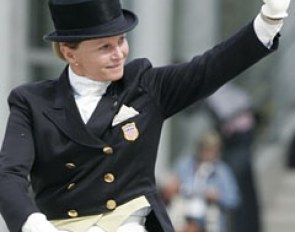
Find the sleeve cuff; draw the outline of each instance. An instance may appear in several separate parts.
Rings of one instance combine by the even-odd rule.
[[[264,18],[261,13],[259,14],[258,14],[254,21],[254,29],[257,36],[260,42],[265,46],[270,49],[272,47],[274,38],[278,34],[281,29],[283,25],[283,20],[273,20]]]

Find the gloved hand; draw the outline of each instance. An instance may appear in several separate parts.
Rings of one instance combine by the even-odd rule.
[[[27,220],[24,224],[22,228],[22,232],[67,232],[65,231],[61,231],[56,228],[49,222],[44,214],[40,213],[34,213],[30,215]]]
[[[269,19],[277,20],[282,19],[288,16],[287,10],[288,10],[290,4],[290,0],[263,0],[264,4],[261,9],[261,11],[262,15]]]

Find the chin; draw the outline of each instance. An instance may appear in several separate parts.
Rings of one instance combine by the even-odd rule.
[[[114,81],[122,79],[124,73],[123,70],[119,70],[121,71],[114,73],[110,75],[110,79]]]
[[[111,78],[111,81],[117,81],[123,78],[123,75],[119,75],[121,76],[118,76]]]

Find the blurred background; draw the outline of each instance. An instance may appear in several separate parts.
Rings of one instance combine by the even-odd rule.
[[[290,6],[289,16],[281,32],[280,49],[276,52],[249,69],[231,83],[247,94],[247,109],[251,109],[256,124],[252,136],[250,161],[259,209],[259,231],[271,232],[276,231],[288,232],[295,228],[295,200],[292,196],[295,192],[295,175],[293,171],[295,164],[294,142],[295,128],[295,97],[294,93],[295,85],[294,77],[295,31],[295,21],[294,2]],[[193,56],[198,55],[225,39],[253,20],[258,13],[262,4],[259,0],[198,0],[122,0],[123,6],[136,12],[139,18],[139,26],[127,36],[131,47],[129,59],[144,57],[149,58],[155,66],[162,65],[190,60]],[[14,87],[23,83],[45,79],[57,79],[65,64],[54,56],[51,50],[51,44],[42,40],[43,35],[54,30],[50,19],[46,0],[0,0],[0,27],[2,32],[0,38],[0,68],[2,77],[0,87],[0,142],[4,137],[6,121],[9,113],[6,101],[9,93]],[[207,130],[214,128],[220,129],[220,123],[224,122],[224,118],[218,116],[218,110],[214,112],[214,104],[207,100],[196,104],[166,122],[161,139],[157,168],[157,177],[160,185],[166,182],[166,178],[173,170],[180,158],[194,152],[194,142]],[[227,105],[239,105],[236,97],[229,97],[226,101]],[[3,224],[0,224],[0,232],[5,231]]]

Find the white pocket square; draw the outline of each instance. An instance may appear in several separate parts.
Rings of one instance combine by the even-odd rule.
[[[134,107],[129,107],[125,105],[122,105],[117,115],[116,114],[113,120],[112,125],[113,126],[114,126],[122,122],[139,114],[140,113],[133,108]]]

